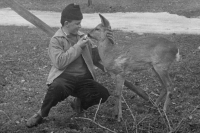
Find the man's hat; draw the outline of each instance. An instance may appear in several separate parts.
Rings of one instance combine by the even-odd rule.
[[[64,24],[64,22],[68,20],[82,20],[83,18],[83,16],[80,9],[79,5],[77,5],[73,3],[71,4],[70,4],[64,8],[64,9],[61,14],[61,21],[60,21],[63,26]]]

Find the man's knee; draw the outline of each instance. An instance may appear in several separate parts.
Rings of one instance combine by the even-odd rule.
[[[107,100],[110,95],[107,89],[105,87],[105,90],[101,92],[101,96],[102,100],[101,103],[103,103]]]
[[[57,82],[53,82],[53,83],[49,85],[48,90],[49,91],[54,92],[58,92],[62,90],[62,85],[61,85],[58,83]]]
[[[98,90],[99,96],[100,100],[101,98],[101,103],[103,103],[107,100],[110,95],[108,90],[106,89],[108,88],[106,88],[102,85],[101,84],[96,82],[95,85],[96,83],[96,88],[95,86],[96,90],[97,92]]]
[[[59,98],[59,96],[62,100],[63,99],[66,97],[67,93],[65,88],[61,83],[57,82],[52,82],[54,83],[50,84],[48,89],[47,94],[50,94],[52,98],[54,97],[55,98]]]

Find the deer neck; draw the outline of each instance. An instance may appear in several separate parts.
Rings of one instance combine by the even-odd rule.
[[[106,39],[103,41],[99,42],[98,48],[99,54],[104,65],[106,65],[106,61],[108,63],[111,58],[110,53],[114,47],[113,48],[114,44],[113,44],[107,39]]]

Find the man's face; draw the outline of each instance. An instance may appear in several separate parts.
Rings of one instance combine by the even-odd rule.
[[[72,34],[77,34],[77,33],[81,27],[81,20],[73,20],[70,22],[68,22],[67,27],[69,33]]]

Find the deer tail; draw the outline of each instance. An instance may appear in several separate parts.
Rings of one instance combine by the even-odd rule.
[[[176,55],[176,61],[180,61],[181,60],[181,56],[179,52],[179,48],[178,51]]]

